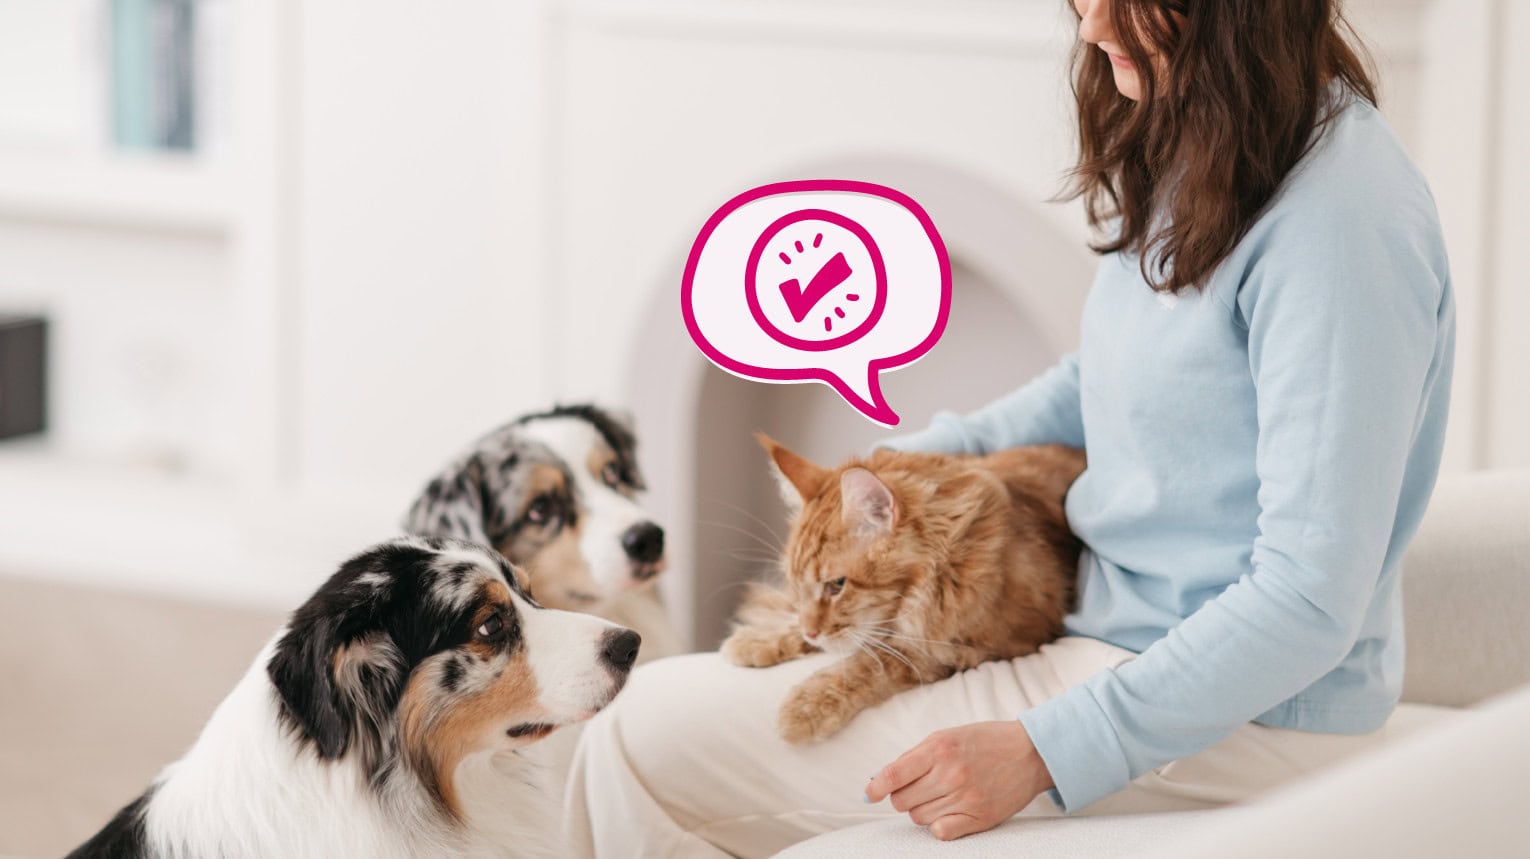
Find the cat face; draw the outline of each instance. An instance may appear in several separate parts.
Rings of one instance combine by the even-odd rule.
[[[850,651],[872,639],[902,635],[898,619],[900,605],[914,580],[925,574],[925,555],[908,529],[899,527],[903,509],[892,486],[866,468],[854,465],[837,469],[823,469],[763,435],[759,439],[771,457],[786,503],[796,511],[785,556],[786,592],[795,605],[803,636],[809,644],[830,651]]]

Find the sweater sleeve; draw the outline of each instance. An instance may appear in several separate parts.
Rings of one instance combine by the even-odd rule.
[[[1337,666],[1355,645],[1388,551],[1408,463],[1432,384],[1448,384],[1453,325],[1444,260],[1426,225],[1381,224],[1375,214],[1301,212],[1304,217],[1277,241],[1286,252],[1253,256],[1231,310],[1247,334],[1249,370],[1257,390],[1258,529],[1249,571],[1134,659],[1020,716],[1057,784],[1054,798],[1070,813],[1118,790],[1140,774],[1203,750],[1312,684]]]
[[[1053,443],[1084,447],[1084,434],[1081,414],[1078,354],[1070,353],[1027,384],[965,416],[959,416],[949,411],[937,413],[928,427],[921,431],[880,441],[877,446],[906,451],[981,454],[1024,445]]]

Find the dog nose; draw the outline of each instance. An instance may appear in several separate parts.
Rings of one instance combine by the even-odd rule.
[[[635,631],[625,629],[606,632],[602,655],[612,666],[622,671],[629,670],[635,661],[642,639]]]
[[[651,563],[661,559],[664,551],[664,533],[662,528],[653,522],[641,522],[628,529],[622,536],[622,544],[626,553],[631,560],[641,563]]]

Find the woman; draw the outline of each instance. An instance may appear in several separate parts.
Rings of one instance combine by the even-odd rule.
[[[1232,802],[1395,736],[1403,657],[1398,563],[1421,518],[1439,466],[1452,366],[1453,301],[1440,231],[1428,189],[1374,108],[1374,90],[1329,0],[1075,0],[1081,44],[1075,67],[1081,149],[1076,188],[1103,240],[1101,265],[1085,309],[1081,349],[1023,388],[966,417],[941,414],[927,431],[890,443],[897,448],[973,453],[1051,441],[1086,447],[1090,465],[1067,499],[1069,522],[1086,544],[1068,636],[1030,657],[992,664],[899,696],[819,746],[791,748],[774,737],[771,720],[785,691],[823,663],[811,658],[764,670],[732,668],[710,653],[654,663],[586,734],[568,800],[574,848],[614,855],[761,855],[820,832],[901,811],[945,840],[992,827],[1016,813],[1119,812],[1201,808]]]

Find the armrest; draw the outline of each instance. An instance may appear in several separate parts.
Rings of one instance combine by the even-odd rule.
[[[1403,577],[1407,658],[1403,699],[1412,702],[1465,707],[1530,681],[1530,559],[1530,470],[1478,472],[1443,476],[1404,563]]]
[[[1296,856],[1436,857],[1441,856],[1530,856],[1530,826],[1526,826],[1523,777],[1530,764],[1530,745],[1523,728],[1530,720],[1530,686],[1435,727],[1235,810],[1235,815],[1215,816],[1207,826],[1145,854],[1150,859],[1210,859],[1236,855],[1242,859],[1273,859]]]

